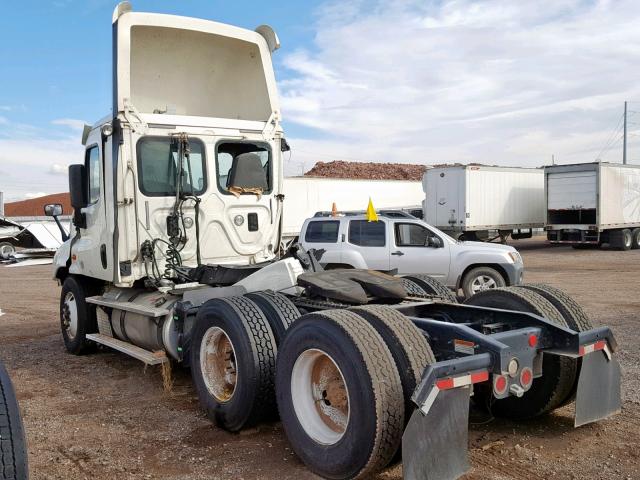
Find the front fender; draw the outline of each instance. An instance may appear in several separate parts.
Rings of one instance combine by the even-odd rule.
[[[67,265],[70,255],[71,241],[67,240],[59,247],[55,254],[53,258],[53,279],[57,281],[60,277],[59,274],[62,269],[67,269]]]
[[[523,264],[510,262],[506,255],[498,254],[494,252],[472,251],[462,251],[457,253],[452,259],[452,269],[455,273],[458,285],[462,283],[463,274],[467,269],[482,265],[498,267],[507,276],[506,280],[508,285],[514,285],[519,283],[520,275],[523,269]]]

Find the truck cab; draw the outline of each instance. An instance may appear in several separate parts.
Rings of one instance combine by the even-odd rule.
[[[72,273],[126,287],[150,275],[160,282],[166,269],[210,263],[241,265],[257,264],[272,260],[278,251],[282,205],[282,153],[287,147],[280,124],[280,111],[270,54],[280,46],[276,33],[265,24],[252,31],[206,20],[132,11],[127,1],[117,6],[113,16],[114,57],[113,114],[86,128],[82,140],[85,147],[84,163],[70,167],[70,189],[73,206],[75,231],[55,256],[55,276],[60,280]]]
[[[397,270],[398,274],[405,275],[425,273],[443,283],[453,290],[462,289],[466,298],[481,290],[521,284],[523,275],[523,263],[520,255],[513,247],[491,243],[475,242],[459,242],[438,229],[402,211],[385,211],[380,213],[378,221],[369,222],[364,215],[347,215],[336,217],[314,217],[305,221],[300,237],[303,248],[323,252],[320,261],[327,269],[342,268],[366,268],[384,271]]]

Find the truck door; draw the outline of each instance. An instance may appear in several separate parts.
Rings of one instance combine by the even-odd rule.
[[[411,222],[398,221],[393,223],[393,244],[390,255],[391,260],[390,269],[398,268],[398,274],[414,274],[423,273],[445,282],[449,274],[450,262],[450,251],[449,244],[442,239],[442,248],[436,248],[430,245],[429,239],[437,236],[423,225]]]
[[[88,205],[81,210],[86,220],[85,225],[79,228],[79,236],[73,241],[72,254],[75,258],[70,269],[71,273],[77,273],[104,280],[113,280],[113,263],[111,243],[107,226],[106,215],[104,179],[104,166],[102,144],[100,130],[98,129],[92,132],[88,138],[85,154],[86,189]]]

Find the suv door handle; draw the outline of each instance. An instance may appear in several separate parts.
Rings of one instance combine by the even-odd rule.
[[[404,253],[400,251],[395,251],[397,252],[392,252],[391,255],[399,256],[403,256],[404,254]]]

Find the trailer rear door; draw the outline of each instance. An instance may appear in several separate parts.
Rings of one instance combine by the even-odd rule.
[[[597,209],[597,173],[594,169],[589,171],[584,171],[548,173],[547,182],[548,210],[574,210]]]

